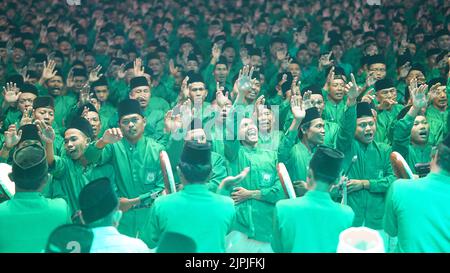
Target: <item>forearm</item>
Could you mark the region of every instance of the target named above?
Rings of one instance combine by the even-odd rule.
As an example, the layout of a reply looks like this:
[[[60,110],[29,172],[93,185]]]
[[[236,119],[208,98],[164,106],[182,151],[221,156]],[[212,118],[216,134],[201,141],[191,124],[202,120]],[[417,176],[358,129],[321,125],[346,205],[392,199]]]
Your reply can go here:
[[[382,193],[387,192],[391,184],[397,178],[393,175],[389,175],[379,179],[369,179],[369,186],[367,189],[367,185],[365,189],[368,190],[373,193]]]
[[[54,161],[55,163],[54,154],[54,147],[53,142],[49,143],[46,143],[45,150],[46,148],[47,162],[49,167],[54,167]]]
[[[343,152],[348,151],[352,142],[356,128],[356,104],[351,104],[345,112],[340,123],[341,127],[339,129],[336,141],[336,148]]]

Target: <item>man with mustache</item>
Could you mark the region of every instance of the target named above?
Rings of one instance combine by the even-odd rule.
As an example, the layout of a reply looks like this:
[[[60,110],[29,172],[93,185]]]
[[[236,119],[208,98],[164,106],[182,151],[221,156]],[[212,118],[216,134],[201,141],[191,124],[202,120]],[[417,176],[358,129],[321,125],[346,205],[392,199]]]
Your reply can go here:
[[[345,84],[346,80],[345,76],[336,70],[336,72],[330,72],[329,80],[327,81],[326,85],[328,89],[327,96],[324,97],[325,101],[325,108],[323,112],[323,119],[327,120],[332,122],[339,123],[343,115],[345,107],[345,102],[344,98],[346,94],[345,93]]]
[[[116,179],[110,181],[116,181],[117,192],[120,199],[120,208],[124,213],[120,224],[118,228],[121,233],[133,237],[138,236],[142,229],[149,215],[150,209],[153,200],[150,196],[142,197],[145,195],[158,195],[164,188],[163,177],[161,171],[159,159],[159,154],[164,148],[161,144],[157,143],[153,138],[145,136],[145,129],[148,122],[144,115],[141,102],[134,99],[126,99],[119,103],[118,108],[119,124],[121,128],[116,128],[108,129],[105,134],[113,137],[103,137],[96,143],[96,147],[101,150],[100,164],[110,163],[113,167],[116,174]]]
[[[141,110],[142,115],[146,120],[145,125],[145,129],[144,133],[146,137],[150,137],[159,142],[165,145],[167,141],[164,135],[164,117],[165,113],[160,110],[155,110],[149,107],[150,100],[152,100],[152,95],[151,88],[146,77],[142,76],[138,76],[140,77],[135,77],[130,80],[130,86],[129,99],[135,100],[139,103]],[[120,124],[120,117],[116,114],[110,121],[109,127],[112,128],[118,127],[116,126]]]
[[[431,138],[430,141],[433,146],[437,145],[445,136],[449,129],[447,127],[449,111],[448,110],[448,95],[446,89],[445,80],[435,79],[431,80],[429,86],[431,86],[429,94],[430,104],[426,111],[426,117],[430,125],[430,134]]]
[[[377,133],[375,136],[375,140],[378,142],[382,142],[388,144],[390,144],[392,140],[388,137],[388,133],[389,129],[399,113],[402,109],[402,105],[398,104],[397,99],[397,91],[392,80],[387,78],[385,78],[375,82],[376,99],[377,105]]]
[[[355,213],[355,218],[352,226],[365,226],[377,230],[382,230],[382,219],[384,212],[385,195],[391,183],[395,180],[389,158],[391,149],[388,145],[376,142],[374,138],[376,131],[376,124],[371,107],[367,102],[361,102],[357,104],[356,100],[361,91],[357,86],[353,75],[351,75],[352,79],[345,87],[347,94],[347,109],[344,114],[338,134],[336,144],[336,148],[345,154],[344,170],[350,167],[348,174],[349,180],[346,185],[348,192],[348,205],[352,208]],[[385,238],[385,246],[388,246],[387,237],[384,232],[380,231],[381,235]],[[354,156],[357,156],[357,161],[350,165]]]

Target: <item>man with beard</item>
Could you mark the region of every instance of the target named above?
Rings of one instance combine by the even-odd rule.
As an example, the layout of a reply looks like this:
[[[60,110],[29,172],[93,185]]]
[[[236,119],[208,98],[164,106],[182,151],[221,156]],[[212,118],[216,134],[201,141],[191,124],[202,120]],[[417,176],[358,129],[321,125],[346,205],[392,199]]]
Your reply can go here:
[[[283,198],[283,191],[280,182],[276,173],[277,156],[276,152],[258,148],[258,128],[252,119],[245,117],[245,113],[239,111],[243,109],[238,106],[247,105],[249,92],[241,83],[241,77],[251,78],[248,67],[243,70],[236,86],[238,92],[235,104],[230,114],[225,143],[225,156],[230,165],[231,175],[238,175],[245,167],[250,167],[250,171],[246,178],[240,183],[239,187],[235,187],[231,192],[231,196],[235,203],[237,212],[237,216],[233,231],[228,238],[229,252],[272,252],[270,245],[272,234],[272,223],[274,206],[277,201]],[[253,89],[250,85],[248,89]],[[235,128],[239,128],[237,133]]]
[[[56,124],[56,130],[63,131],[66,125],[67,120],[66,120],[69,115],[71,110],[78,100],[77,96],[71,92],[67,92],[65,85],[65,81],[61,71],[55,69],[56,64],[52,59],[45,66],[43,70],[39,84],[38,89],[41,89],[39,93],[42,95],[51,95],[54,99],[54,115]]]
[[[353,226],[365,226],[376,230],[382,230],[382,219],[384,212],[384,207],[385,195],[391,183],[395,180],[389,158],[391,149],[388,145],[374,141],[376,130],[376,124],[371,107],[367,102],[361,102],[357,104],[356,100],[361,91],[357,87],[353,74],[352,81],[345,86],[347,93],[347,109],[344,114],[338,134],[336,144],[336,148],[345,154],[344,169],[350,168],[348,175],[349,180],[346,185],[348,192],[348,205],[352,208],[355,213],[355,217]],[[388,246],[386,235],[381,231],[380,232],[385,239],[385,246]],[[353,159],[356,155],[356,160],[352,165]]]
[[[377,108],[377,133],[375,136],[375,140],[378,142],[382,142],[388,144],[390,144],[393,139],[388,136],[388,132],[400,111],[402,110],[402,106],[398,104],[397,99],[397,91],[392,80],[385,78],[380,80],[376,81],[375,85]]]
[[[123,217],[118,228],[121,233],[133,237],[138,236],[142,229],[149,215],[149,208],[153,200],[150,196],[154,196],[159,194],[164,189],[164,185],[159,160],[159,154],[165,148],[152,138],[145,136],[145,129],[147,121],[142,111],[142,103],[134,99],[125,99],[118,106],[119,128],[108,129],[105,134],[114,136],[114,138],[101,138],[96,144],[97,149],[102,149],[100,162],[101,164],[110,163],[114,168],[116,175],[116,183],[118,195],[120,199],[120,208],[124,213]]]
[[[146,77],[142,76],[132,78],[130,82],[130,86],[129,99],[132,99],[138,101],[141,108],[142,116],[146,118],[145,127],[145,131],[144,133],[146,137],[150,137],[159,142],[165,145],[167,140],[164,137],[164,117],[165,113],[160,110],[155,110],[150,108],[149,105],[152,96],[151,89]],[[120,124],[120,117],[116,114],[110,121],[109,127],[112,128],[118,127],[116,126]]]
[[[426,111],[426,118],[430,125],[430,135],[431,137],[430,142],[434,147],[442,140],[448,131],[447,125],[447,121],[449,113],[448,108],[448,97],[444,80],[435,79],[430,81],[429,86],[431,86],[429,93],[429,97],[431,101],[431,105],[429,105]]]
[[[428,123],[426,118],[422,112],[427,103],[425,93],[427,86],[423,85],[419,87],[410,88],[413,101],[412,106],[405,107],[399,114],[397,118],[398,120],[394,126],[393,141],[392,149],[400,153],[404,158],[413,172],[416,173],[415,166],[418,163],[427,163],[431,161],[431,153],[432,147],[429,143],[429,136],[430,126]]]
[[[55,133],[52,127],[39,120],[35,122],[39,128],[41,137],[46,144],[47,161],[50,168],[50,173],[53,175],[52,188],[48,190],[53,194],[52,198],[59,197],[63,197],[68,203],[72,213],[79,211],[78,197],[81,190],[89,181],[106,176],[113,179],[113,173],[111,168],[103,167],[98,167],[94,165],[96,157],[95,156],[96,149],[89,144],[92,137],[92,127],[86,119],[79,117],[75,117],[67,128],[64,133],[64,140],[65,154],[61,156],[55,156],[54,153],[53,143],[55,138]],[[110,132],[103,135],[102,142],[111,142],[112,135]]]
[[[448,253],[450,249],[449,237],[450,225],[449,219],[450,213],[448,201],[450,197],[450,152],[450,136],[447,136],[438,146],[436,154],[433,157],[431,163],[431,172],[425,177],[415,180],[406,180],[404,179],[395,181],[389,190],[386,200],[386,210],[384,220],[384,229],[391,236],[398,236],[398,241],[396,252],[419,253]]]

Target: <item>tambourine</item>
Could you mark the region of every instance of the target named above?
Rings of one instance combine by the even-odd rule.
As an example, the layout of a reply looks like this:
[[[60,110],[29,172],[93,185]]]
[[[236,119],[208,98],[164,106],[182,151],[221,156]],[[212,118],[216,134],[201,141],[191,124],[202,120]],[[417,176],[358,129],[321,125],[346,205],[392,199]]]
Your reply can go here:
[[[390,155],[390,160],[392,168],[397,178],[402,179],[413,179],[413,173],[409,166],[403,157],[400,153],[393,151]]]
[[[160,155],[160,162],[164,180],[165,190],[166,194],[176,193],[176,186],[174,178],[170,161],[167,152],[161,150]]]
[[[284,191],[286,195],[289,199],[295,199],[296,197],[296,195],[292,182],[285,166],[283,163],[278,163],[277,166],[277,172],[282,185]]]

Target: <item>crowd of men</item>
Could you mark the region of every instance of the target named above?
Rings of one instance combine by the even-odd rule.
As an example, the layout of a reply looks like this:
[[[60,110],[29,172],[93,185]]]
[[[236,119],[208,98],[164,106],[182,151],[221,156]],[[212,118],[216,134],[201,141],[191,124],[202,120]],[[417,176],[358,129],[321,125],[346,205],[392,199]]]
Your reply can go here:
[[[447,0],[394,0],[372,6],[361,0],[283,1],[250,0],[80,1],[22,0],[5,0],[0,3],[0,84],[3,88],[0,98],[0,162],[12,165],[9,179],[15,183],[15,195],[0,201],[0,252],[63,252],[71,250],[86,252],[146,252],[150,249],[165,252],[336,252],[341,232],[351,227],[365,227],[378,231],[386,252],[450,252],[450,122],[448,105],[450,101],[450,6]],[[400,153],[414,174],[415,180],[397,180],[390,161],[392,151]],[[161,151],[167,151],[177,188],[177,193],[167,194],[160,159]],[[277,171],[278,163],[284,163],[294,186],[297,198],[288,200]],[[79,246],[67,246],[72,241],[80,242]]]

